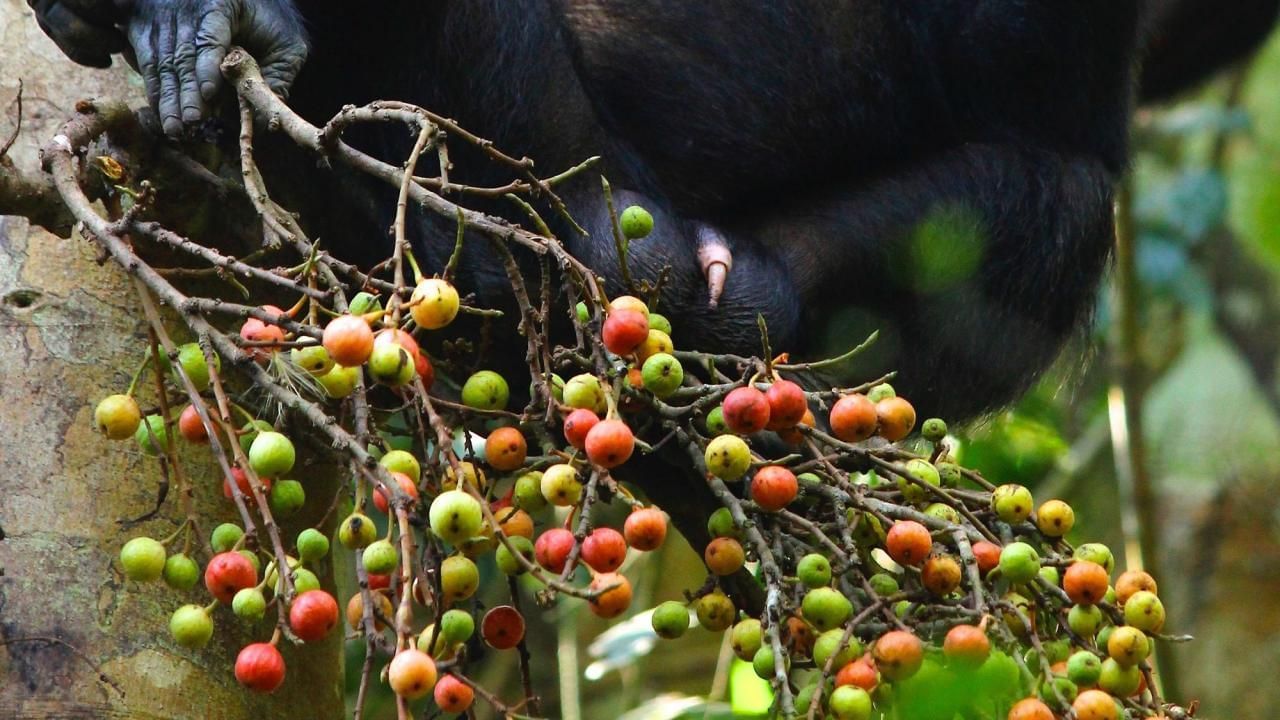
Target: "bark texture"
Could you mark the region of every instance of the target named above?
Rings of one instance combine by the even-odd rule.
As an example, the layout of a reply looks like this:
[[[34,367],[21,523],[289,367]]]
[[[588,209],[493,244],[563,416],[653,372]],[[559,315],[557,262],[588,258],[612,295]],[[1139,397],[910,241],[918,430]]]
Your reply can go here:
[[[214,611],[215,637],[204,651],[188,651],[171,642],[167,627],[169,614],[180,605],[209,601],[202,585],[184,594],[157,583],[142,585],[124,580],[115,556],[126,538],[144,534],[160,538],[175,530],[182,518],[175,491],[157,518],[125,530],[116,521],[143,514],[154,505],[160,474],[154,462],[145,462],[132,443],[109,442],[93,431],[92,406],[104,395],[122,391],[147,344],[142,314],[123,271],[95,264],[92,245],[79,238],[59,239],[12,217],[0,217],[0,716],[7,718],[332,718],[342,716],[341,632],[316,646],[283,648],[288,669],[285,685],[273,696],[252,695],[237,685],[231,669],[240,646],[270,637],[274,608],[260,624],[243,624],[224,607]],[[75,99],[97,95],[141,100],[140,79],[122,65],[102,72],[72,65],[40,31],[23,0],[0,0],[0,144],[10,136],[16,116],[12,103],[20,77],[25,82],[23,131],[11,155],[20,168],[36,169],[36,149],[72,111]],[[204,448],[186,452],[184,467],[191,474],[205,537],[215,523],[235,519]],[[326,481],[300,477],[315,494],[300,518],[285,524],[286,540],[325,510]],[[209,558],[202,548],[195,554],[202,567]]]

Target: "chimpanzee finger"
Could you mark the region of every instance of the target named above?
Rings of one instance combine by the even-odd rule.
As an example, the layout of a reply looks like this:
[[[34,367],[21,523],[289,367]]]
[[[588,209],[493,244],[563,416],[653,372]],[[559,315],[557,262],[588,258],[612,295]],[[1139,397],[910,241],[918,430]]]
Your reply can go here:
[[[205,104],[200,92],[196,69],[196,30],[190,23],[184,22],[177,27],[177,38],[175,48],[176,65],[179,84],[181,119],[185,124],[197,123],[204,115]]]
[[[156,29],[154,22],[144,18],[137,18],[129,24],[129,38],[136,60],[138,73],[142,76],[149,104],[158,112],[159,108],[160,84],[157,66]]]
[[[264,79],[273,92],[282,97],[287,97],[289,89],[305,61],[307,54],[307,46],[303,41],[282,43],[272,48],[265,56],[262,61],[262,70]]]
[[[223,80],[220,66],[231,43],[232,11],[228,3],[214,3],[200,18],[195,38],[196,58],[196,76],[200,93],[205,101],[210,101],[216,94]]]
[[[183,128],[180,103],[180,88],[177,67],[176,47],[177,37],[177,26],[176,17],[171,13],[166,13],[156,22],[157,52],[156,62],[160,85],[158,113],[164,133],[172,137],[180,135]]]
[[[112,27],[94,26],[60,3],[54,3],[46,8],[43,15],[37,15],[38,24],[69,58],[79,64],[91,67],[101,68],[110,67],[112,53],[122,51],[126,44],[123,35]]]

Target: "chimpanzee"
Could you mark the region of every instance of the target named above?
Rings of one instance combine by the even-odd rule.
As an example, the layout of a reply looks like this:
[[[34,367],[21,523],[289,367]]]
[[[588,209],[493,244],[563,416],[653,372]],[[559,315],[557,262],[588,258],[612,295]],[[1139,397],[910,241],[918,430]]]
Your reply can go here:
[[[233,42],[256,54],[270,82],[306,117],[321,122],[343,105],[383,98],[407,100],[446,114],[513,154],[533,157],[546,174],[600,153],[622,204],[641,202],[656,215],[658,231],[630,251],[634,274],[652,279],[665,264],[673,269],[659,306],[674,312],[680,344],[714,351],[759,352],[758,313],[767,320],[773,348],[808,357],[837,353],[879,328],[877,351],[811,381],[831,385],[862,381],[891,368],[900,372],[894,383],[926,413],[965,418],[1009,401],[1027,386],[1089,313],[1113,240],[1113,184],[1126,167],[1128,119],[1145,12],[1156,20],[1192,17],[1180,9],[1206,0],[997,0],[800,0],[750,2],[675,0],[469,0],[295,3],[287,0],[30,0],[45,30],[79,63],[106,65],[112,52],[132,52],[166,132],[174,135],[212,113],[220,85],[218,63]],[[393,195],[369,190],[368,203],[317,203],[318,226],[345,229],[329,243],[352,256],[383,257]],[[620,288],[608,220],[596,181],[583,179],[563,191],[589,236],[558,227],[570,250]],[[1162,95],[1202,72],[1175,56],[1190,25],[1180,21],[1149,71]],[[481,243],[468,243],[471,290],[494,302],[508,291]],[[416,244],[436,264],[453,245],[424,218]],[[483,185],[497,170],[477,158],[458,158],[456,181]],[[368,141],[388,158],[402,157],[406,138],[377,135]],[[1249,13],[1212,10],[1223,38],[1236,40],[1234,20]],[[1251,11],[1279,1],[1250,1]]]

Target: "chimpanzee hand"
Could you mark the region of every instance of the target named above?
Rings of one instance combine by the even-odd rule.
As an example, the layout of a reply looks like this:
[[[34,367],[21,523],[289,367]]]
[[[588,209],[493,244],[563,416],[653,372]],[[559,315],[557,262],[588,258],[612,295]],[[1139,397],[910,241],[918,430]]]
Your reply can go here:
[[[306,58],[307,44],[301,18],[291,0],[133,0],[127,31],[150,102],[157,112],[165,132],[172,136],[180,134],[185,124],[198,122],[206,116],[209,103],[223,84],[219,65],[232,44],[245,46],[259,62],[266,80],[275,92],[284,95]]]
[[[72,61],[83,65],[99,68],[109,67],[111,60],[110,55],[124,51],[127,47],[125,36],[116,26],[126,14],[114,0],[27,0],[41,28]]]

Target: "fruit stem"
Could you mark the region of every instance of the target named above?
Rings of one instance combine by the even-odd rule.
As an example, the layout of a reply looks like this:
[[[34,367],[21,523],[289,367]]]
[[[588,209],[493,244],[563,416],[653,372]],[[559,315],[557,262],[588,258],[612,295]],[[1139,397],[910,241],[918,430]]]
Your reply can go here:
[[[136,387],[140,380],[144,371],[151,364],[151,353],[148,349],[132,376],[131,381],[125,393],[127,397],[133,397],[135,393]]]

